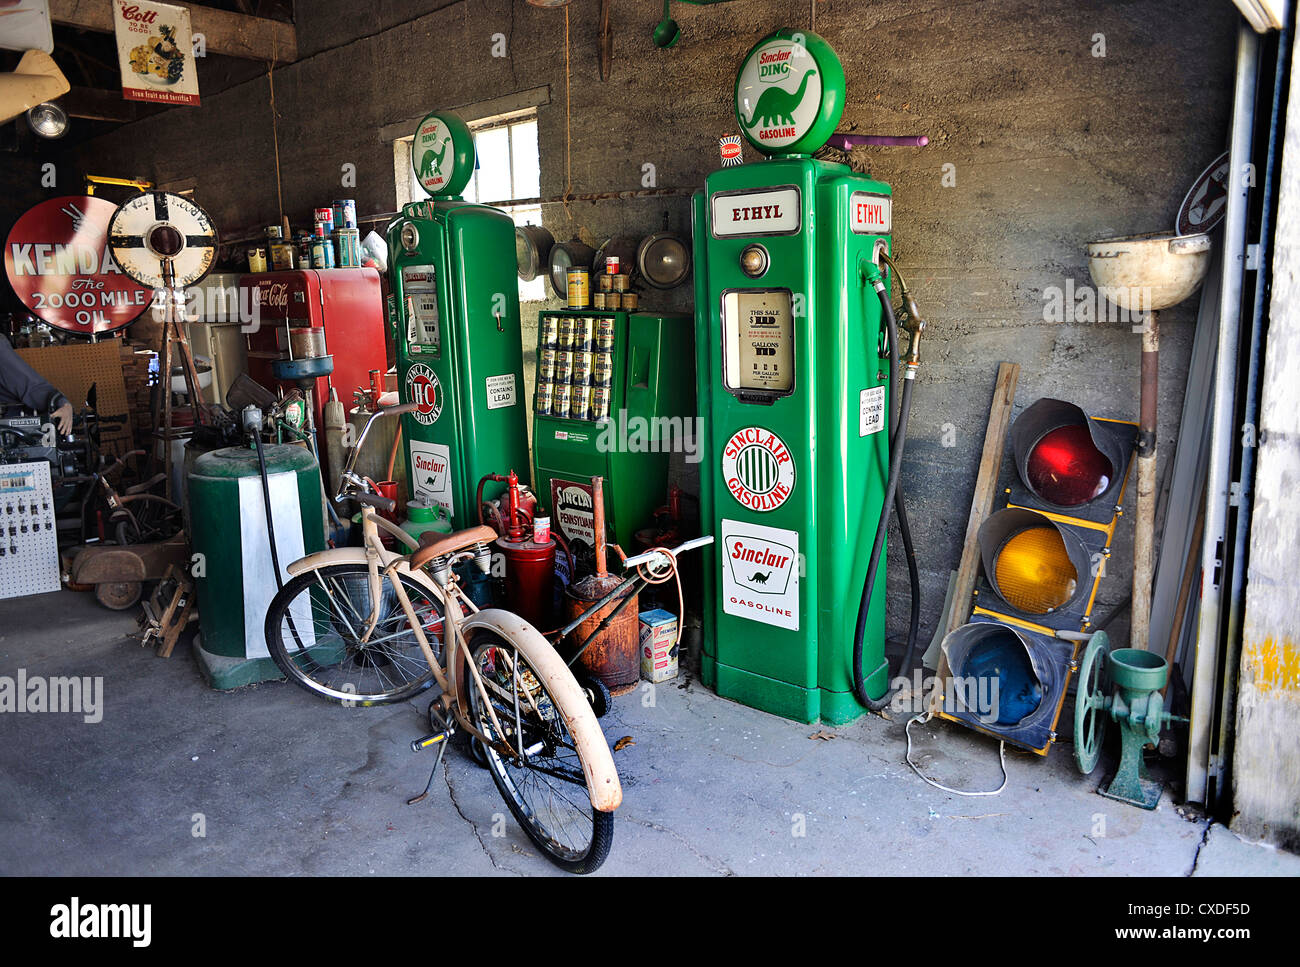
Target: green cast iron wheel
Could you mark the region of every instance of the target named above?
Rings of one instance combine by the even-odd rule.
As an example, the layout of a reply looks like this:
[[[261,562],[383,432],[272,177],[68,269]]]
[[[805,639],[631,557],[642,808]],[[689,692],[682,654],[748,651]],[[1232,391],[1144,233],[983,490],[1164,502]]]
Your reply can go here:
[[[1086,775],[1091,773],[1098,763],[1109,717],[1108,700],[1108,678],[1106,670],[1106,660],[1109,649],[1108,636],[1103,632],[1097,632],[1089,640],[1080,666],[1076,691],[1074,722],[1074,756],[1079,770]]]

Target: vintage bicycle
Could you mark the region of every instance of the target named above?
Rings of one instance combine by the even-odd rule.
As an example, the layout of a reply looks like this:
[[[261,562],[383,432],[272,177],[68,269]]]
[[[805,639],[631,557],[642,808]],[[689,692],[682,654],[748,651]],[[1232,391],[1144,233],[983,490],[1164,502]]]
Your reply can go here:
[[[530,838],[553,863],[572,873],[591,873],[605,861],[613,841],[613,813],[621,803],[622,789],[609,746],[586,696],[565,662],[539,631],[512,612],[477,608],[462,590],[454,569],[466,562],[489,574],[495,530],[480,525],[420,544],[376,512],[393,510],[395,505],[355,472],[356,459],[375,421],[413,410],[413,403],[375,410],[348,456],[334,501],[352,500],[361,506],[362,546],[331,549],[305,556],[286,567],[291,576],[269,604],[264,633],[271,657],[289,680],[317,695],[347,706],[403,702],[436,685],[440,691],[428,708],[433,732],[412,743],[414,749],[438,746],[430,787],[452,736],[461,728],[470,736],[508,807]],[[380,533],[389,533],[409,550],[406,555],[384,548]]]

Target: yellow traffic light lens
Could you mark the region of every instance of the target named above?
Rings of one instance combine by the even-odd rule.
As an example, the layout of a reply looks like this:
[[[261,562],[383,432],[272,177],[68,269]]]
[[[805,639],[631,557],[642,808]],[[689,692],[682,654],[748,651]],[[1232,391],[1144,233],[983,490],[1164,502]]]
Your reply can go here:
[[[1027,528],[1013,535],[1003,546],[995,562],[997,590],[1006,601],[1020,611],[1031,614],[1047,614],[1066,604],[1073,596],[1077,587],[1078,577],[1059,532],[1053,526],[1037,526]]]

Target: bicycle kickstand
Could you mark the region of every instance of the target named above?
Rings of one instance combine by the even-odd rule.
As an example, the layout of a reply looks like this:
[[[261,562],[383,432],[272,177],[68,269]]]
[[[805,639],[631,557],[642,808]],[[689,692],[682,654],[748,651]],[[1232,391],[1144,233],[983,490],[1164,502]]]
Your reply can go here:
[[[413,752],[419,752],[434,745],[438,745],[438,753],[432,768],[429,779],[422,793],[417,796],[407,800],[407,805],[414,805],[423,801],[428,797],[451,737],[455,732],[455,723],[446,723],[442,730],[424,736],[411,742],[411,748]],[[434,713],[431,707],[430,711],[431,717]]]

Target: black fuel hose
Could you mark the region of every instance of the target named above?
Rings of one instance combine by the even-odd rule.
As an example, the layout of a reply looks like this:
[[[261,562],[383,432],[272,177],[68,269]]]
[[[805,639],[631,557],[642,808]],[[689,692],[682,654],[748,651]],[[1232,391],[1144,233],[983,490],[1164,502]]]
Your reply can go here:
[[[855,631],[852,667],[856,697],[863,706],[873,711],[881,711],[889,706],[898,688],[889,689],[879,700],[871,699],[867,693],[862,666],[866,622],[886,536],[891,506],[896,510],[909,573],[911,608],[908,637],[900,673],[906,673],[913,663],[919,629],[920,611],[919,576],[901,489],[899,483],[914,381],[912,369],[904,377],[898,416],[890,440],[891,459],[889,476],[861,598]],[[888,329],[891,375],[896,374],[899,366],[898,325],[887,291],[883,286],[876,288]]]
[[[269,543],[277,588],[282,590],[284,586],[279,563],[269,488],[269,481],[262,442],[258,433],[252,433],[258,458],[264,501],[264,508],[268,530]]]

